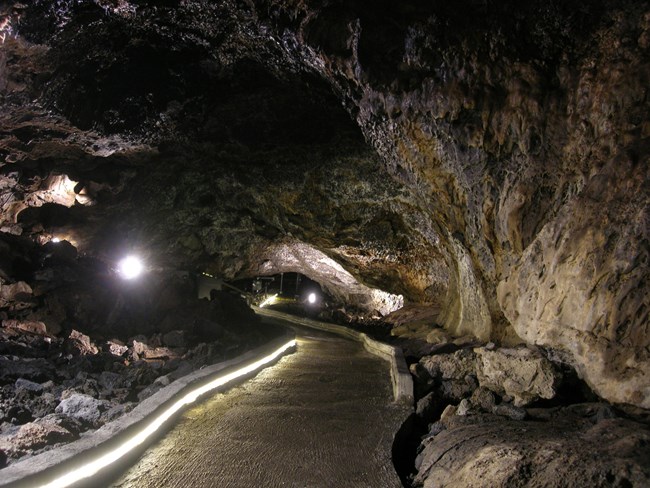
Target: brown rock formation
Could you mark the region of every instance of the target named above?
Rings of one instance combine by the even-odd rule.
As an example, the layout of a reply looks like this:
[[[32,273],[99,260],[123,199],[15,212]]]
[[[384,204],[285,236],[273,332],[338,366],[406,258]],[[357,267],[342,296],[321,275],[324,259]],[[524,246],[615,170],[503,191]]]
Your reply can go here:
[[[3,3],[0,56],[0,178],[1,231],[41,243],[59,233],[82,251],[113,261],[122,249],[141,249],[154,266],[209,270],[229,279],[270,271],[303,271],[338,293],[339,300],[376,306],[356,287],[376,288],[441,308],[437,321],[454,334],[513,343],[521,340],[548,348],[576,368],[597,394],[612,401],[649,407],[650,335],[648,328],[648,179],[650,9],[646,2],[498,2],[317,2],[134,2],[130,1]],[[332,269],[285,262],[274,245],[323,253],[356,279],[345,283]],[[22,281],[20,262],[0,263],[3,287]]]

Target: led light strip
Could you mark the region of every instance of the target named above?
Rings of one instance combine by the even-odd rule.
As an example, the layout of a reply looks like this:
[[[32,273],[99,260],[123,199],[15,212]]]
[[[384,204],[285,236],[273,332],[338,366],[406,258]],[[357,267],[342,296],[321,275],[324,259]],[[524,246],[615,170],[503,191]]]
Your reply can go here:
[[[159,415],[145,428],[108,453],[42,486],[42,488],[62,488],[67,487],[79,481],[90,477],[119,459],[141,444],[161,427],[169,418],[183,407],[192,403],[200,396],[216,388],[254,371],[274,360],[296,344],[296,340],[291,340],[269,355],[249,365],[227,374],[189,392]]]

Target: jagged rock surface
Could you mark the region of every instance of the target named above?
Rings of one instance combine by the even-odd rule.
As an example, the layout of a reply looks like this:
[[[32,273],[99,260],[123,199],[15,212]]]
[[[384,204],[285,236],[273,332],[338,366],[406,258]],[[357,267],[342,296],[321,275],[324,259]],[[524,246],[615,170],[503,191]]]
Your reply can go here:
[[[417,301],[444,305],[437,322],[455,334],[512,342],[521,340],[558,350],[598,394],[613,401],[649,407],[648,181],[650,12],[646,2],[476,2],[469,0],[454,3],[274,1],[232,2],[97,2],[10,2],[3,8],[0,88],[3,98],[1,145],[2,232],[40,238],[59,231],[82,249],[110,254],[120,247],[148,248],[161,266],[204,267],[229,278],[263,271],[259,258],[271,243],[305,244],[339,262],[363,283]],[[2,262],[0,274],[10,287],[21,280]],[[376,153],[369,149],[340,106],[340,100]]]
[[[477,354],[477,366],[476,370],[479,384],[501,395],[512,397],[515,406],[522,406],[539,399],[550,399],[554,398],[562,378],[561,374],[547,358],[526,348],[512,349],[502,349],[491,351],[484,348],[479,348],[475,350]]]
[[[551,486],[574,487],[645,486],[650,482],[649,459],[647,447],[650,436],[647,426],[621,418],[596,418],[592,409],[586,408],[582,414],[577,408],[572,411],[553,412],[554,418],[533,422],[510,420],[492,416],[449,416],[442,422],[446,424],[440,432],[429,438],[417,461],[419,470],[413,486],[427,488],[447,486],[480,487],[484,486],[503,487],[512,486],[545,487]]]

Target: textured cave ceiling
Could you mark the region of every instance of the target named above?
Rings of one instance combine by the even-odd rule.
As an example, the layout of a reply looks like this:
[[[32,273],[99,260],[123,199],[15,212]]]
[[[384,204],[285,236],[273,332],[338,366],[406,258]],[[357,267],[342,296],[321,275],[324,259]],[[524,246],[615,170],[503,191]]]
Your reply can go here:
[[[512,342],[520,340],[557,350],[605,398],[650,407],[650,334],[648,330],[648,181],[650,8],[643,2],[497,2],[466,0],[458,2],[309,1],[44,1],[0,3],[2,42],[0,53],[0,198],[3,247],[13,252],[56,235],[72,241],[81,252],[112,261],[125,250],[137,251],[158,268],[205,270],[231,279],[282,271],[302,271],[332,290],[346,303],[372,307],[373,288],[441,308],[438,322],[454,333]],[[15,282],[18,273],[5,258],[2,280]],[[313,255],[333,260],[335,267],[317,269]]]

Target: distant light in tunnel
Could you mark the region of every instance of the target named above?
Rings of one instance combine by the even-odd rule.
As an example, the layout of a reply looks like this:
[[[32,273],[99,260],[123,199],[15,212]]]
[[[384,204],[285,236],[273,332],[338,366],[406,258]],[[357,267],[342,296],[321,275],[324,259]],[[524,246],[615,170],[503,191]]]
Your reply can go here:
[[[50,242],[57,243],[61,242],[61,239],[57,237],[53,237]]]
[[[242,376],[252,373],[277,358],[289,349],[296,346],[296,340],[292,339],[270,354],[237,370],[219,377],[204,385],[191,390],[152,420],[146,427],[109,452],[93,460],[42,486],[42,488],[64,488],[94,475],[100,470],[107,467],[127,454],[155,433],[169,418],[186,405],[193,403],[202,395],[218,387],[225,385]]]
[[[128,280],[134,279],[140,275],[144,269],[143,265],[140,259],[134,256],[128,256],[120,261],[118,264],[118,271],[121,277]]]
[[[308,296],[308,302],[311,304],[315,304],[317,299],[316,294],[314,293],[310,293]]]
[[[268,297],[260,303],[259,307],[262,308],[265,306],[269,305],[273,305],[277,300],[278,294],[275,294]]]
[[[348,303],[352,300],[360,308],[370,313],[376,311],[383,316],[401,308],[404,302],[403,296],[381,290],[368,287],[360,282],[339,263],[321,251],[305,243],[294,241],[270,246],[260,257],[261,261],[257,272],[264,275],[270,275],[291,270],[298,271],[320,285],[321,290],[325,292],[330,299],[338,303]],[[339,248],[332,251],[345,258],[345,249]],[[302,294],[301,299],[304,305],[309,303],[306,296]],[[317,293],[317,303],[324,298]]]

